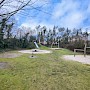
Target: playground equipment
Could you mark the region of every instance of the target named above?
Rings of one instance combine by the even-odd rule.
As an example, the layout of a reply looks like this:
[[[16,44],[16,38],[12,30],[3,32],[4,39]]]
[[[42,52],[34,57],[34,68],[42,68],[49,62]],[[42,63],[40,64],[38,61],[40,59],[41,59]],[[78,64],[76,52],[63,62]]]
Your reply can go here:
[[[30,58],[36,58],[35,54],[43,54],[48,53],[52,53],[52,51],[46,50],[40,50],[38,44],[36,42],[35,40],[34,43],[37,49],[25,50],[17,51],[23,53],[27,53],[31,54]]]
[[[37,43],[35,41],[34,43],[37,48],[38,50],[39,48],[39,47]]]
[[[34,43],[37,49],[39,49],[39,47],[37,43],[36,42],[35,40]],[[34,57],[34,56],[33,52],[37,52],[39,51],[35,49],[35,50],[32,51],[32,56],[30,57]]]
[[[76,51],[83,51],[84,52],[84,56],[85,58],[87,49],[90,49],[90,47],[87,47],[87,43],[85,42],[84,46],[85,44],[84,49],[74,49],[74,58],[76,54]]]
[[[58,41],[52,42],[51,47],[52,49],[53,46],[57,46],[58,50],[60,48],[59,45],[60,45],[59,40],[58,38]]]

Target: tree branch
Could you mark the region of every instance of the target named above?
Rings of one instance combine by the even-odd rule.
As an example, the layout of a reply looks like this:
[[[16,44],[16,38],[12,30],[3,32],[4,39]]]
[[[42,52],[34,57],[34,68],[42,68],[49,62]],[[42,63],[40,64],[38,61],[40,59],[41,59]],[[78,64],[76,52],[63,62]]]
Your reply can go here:
[[[6,0],[2,0],[0,3],[0,6],[4,1]]]
[[[26,6],[32,1],[30,0],[22,6],[17,9],[14,11],[8,13],[2,14],[0,16],[10,15],[11,16],[15,14],[20,10]]]

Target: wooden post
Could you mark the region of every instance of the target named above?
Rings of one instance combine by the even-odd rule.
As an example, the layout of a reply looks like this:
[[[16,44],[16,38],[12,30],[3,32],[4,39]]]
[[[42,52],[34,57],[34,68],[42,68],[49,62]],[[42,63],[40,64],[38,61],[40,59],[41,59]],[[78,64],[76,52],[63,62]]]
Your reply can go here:
[[[59,38],[58,40],[58,49],[59,47]]]
[[[30,57],[34,57],[34,56],[32,51],[32,56]]]
[[[87,45],[85,41],[84,53],[84,57],[86,57],[86,49]]]
[[[76,50],[74,48],[74,58],[75,56]]]

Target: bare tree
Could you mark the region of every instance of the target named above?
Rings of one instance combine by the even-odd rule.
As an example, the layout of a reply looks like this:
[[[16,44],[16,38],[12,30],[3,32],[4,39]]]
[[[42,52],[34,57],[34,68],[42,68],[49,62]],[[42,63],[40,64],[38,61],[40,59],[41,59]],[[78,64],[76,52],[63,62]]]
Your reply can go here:
[[[2,0],[1,2],[0,0],[0,6],[4,1],[6,0]]]
[[[14,0],[16,1],[10,0],[2,0],[0,3],[0,17],[7,17],[7,20],[12,16],[21,10],[28,5],[31,1],[32,0],[26,0],[28,1],[24,0]],[[15,3],[15,4],[14,5],[14,3]]]

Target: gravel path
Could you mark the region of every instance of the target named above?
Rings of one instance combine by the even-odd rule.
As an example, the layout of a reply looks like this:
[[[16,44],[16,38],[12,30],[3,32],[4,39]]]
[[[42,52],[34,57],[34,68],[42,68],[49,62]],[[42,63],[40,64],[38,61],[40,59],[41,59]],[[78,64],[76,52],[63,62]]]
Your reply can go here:
[[[76,61],[80,62],[84,64],[90,64],[90,55],[87,55],[85,58],[84,55],[76,55],[74,58],[74,55],[65,55],[62,57],[66,60],[69,60]]]

